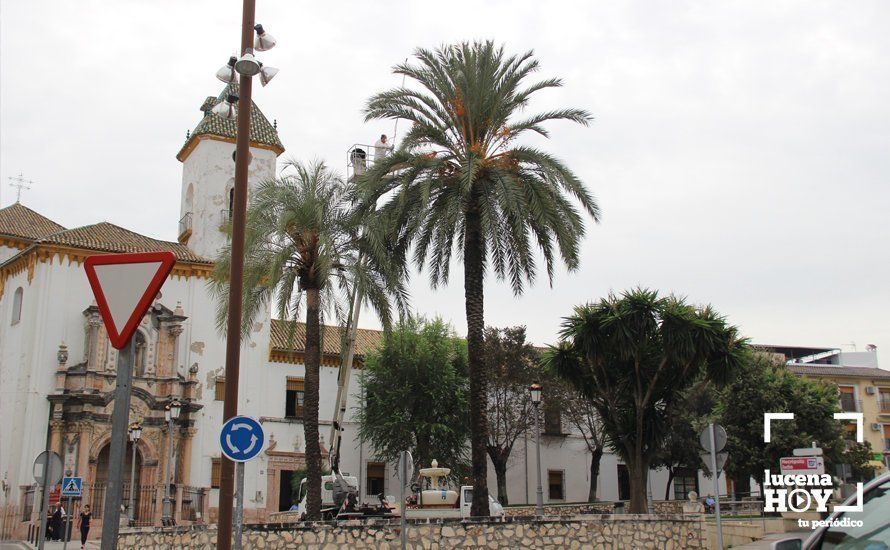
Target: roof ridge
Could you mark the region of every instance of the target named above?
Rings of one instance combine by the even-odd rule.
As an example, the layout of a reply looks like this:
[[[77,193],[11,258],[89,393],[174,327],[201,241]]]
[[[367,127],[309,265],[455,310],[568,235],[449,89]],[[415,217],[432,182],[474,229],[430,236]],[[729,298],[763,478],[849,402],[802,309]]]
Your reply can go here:
[[[7,235],[32,242],[47,235],[66,229],[63,225],[19,202],[16,202],[0,209],[0,234]]]

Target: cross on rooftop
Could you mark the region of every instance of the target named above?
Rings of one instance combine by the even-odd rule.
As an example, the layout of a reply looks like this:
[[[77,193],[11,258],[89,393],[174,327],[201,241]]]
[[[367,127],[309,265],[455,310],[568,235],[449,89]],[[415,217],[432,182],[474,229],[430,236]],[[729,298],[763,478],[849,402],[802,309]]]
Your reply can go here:
[[[7,178],[12,182],[8,185],[17,189],[17,194],[16,203],[20,202],[21,193],[23,189],[27,190],[31,189],[30,185],[35,183],[34,181],[30,180],[24,178],[22,172],[17,176],[11,176]]]

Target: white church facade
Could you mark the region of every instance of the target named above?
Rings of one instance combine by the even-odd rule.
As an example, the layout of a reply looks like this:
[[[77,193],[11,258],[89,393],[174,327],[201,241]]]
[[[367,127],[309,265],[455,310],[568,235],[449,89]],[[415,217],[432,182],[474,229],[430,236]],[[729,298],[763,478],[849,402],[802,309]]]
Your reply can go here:
[[[160,241],[106,222],[70,229],[18,203],[0,210],[0,476],[3,480],[0,506],[11,518],[13,534],[21,536],[40,515],[31,466],[38,454],[48,448],[62,456],[66,471],[85,478],[84,504],[90,503],[97,518],[92,536],[99,536],[107,471],[116,361],[81,264],[87,256],[104,253],[167,250],[176,254],[177,264],[135,336],[137,352],[129,421],[142,423],[143,431],[135,449],[137,491],[134,496],[137,525],[160,524],[165,478],[172,464],[178,524],[215,521],[218,497],[219,456],[218,435],[223,418],[225,340],[215,327],[214,304],[207,286],[215,256],[226,241],[234,174],[234,124],[209,112],[224,94],[207,98],[201,109],[204,116],[176,156],[183,166],[178,242]],[[263,453],[245,466],[245,514],[248,522],[291,507],[291,473],[304,467],[302,411],[303,372],[300,324],[292,341],[285,323],[266,313],[254,323],[250,339],[242,346],[239,412],[262,422],[269,441]],[[380,332],[360,329],[344,429],[341,469],[358,477],[365,500],[378,492],[398,494],[393,465],[378,461],[373,450],[358,440],[356,421],[349,416],[360,404],[359,382],[363,356],[379,343]],[[542,460],[545,502],[581,502],[587,499],[591,458],[580,436],[564,434],[543,437]],[[255,106],[251,123],[250,185],[275,176],[277,158],[284,150],[274,127]],[[511,504],[534,503],[536,486],[533,436],[529,435],[514,450],[507,478]],[[340,343],[335,327],[327,327],[321,379],[321,434],[328,435],[336,393]],[[612,453],[606,453],[601,462],[598,499],[615,502],[624,496],[626,471]],[[174,399],[185,404],[173,431],[174,461],[168,466],[169,434],[164,409]],[[663,499],[667,473],[653,472],[651,484],[655,500]],[[125,494],[129,485],[131,448],[126,453]],[[496,488],[493,468],[489,465],[491,490]]]

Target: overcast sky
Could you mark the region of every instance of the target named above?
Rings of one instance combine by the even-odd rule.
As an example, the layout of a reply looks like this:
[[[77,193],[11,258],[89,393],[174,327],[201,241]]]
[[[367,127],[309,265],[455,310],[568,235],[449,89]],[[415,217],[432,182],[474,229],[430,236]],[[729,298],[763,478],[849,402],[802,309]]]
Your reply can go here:
[[[543,77],[560,76],[566,86],[539,94],[531,110],[573,105],[591,111],[596,119],[589,129],[553,123],[551,140],[542,145],[569,164],[596,195],[604,213],[601,225],[589,227],[579,272],[558,274],[551,288],[543,278],[520,299],[490,277],[486,290],[486,323],[499,326],[525,324],[535,344],[553,342],[561,319],[576,304],[638,285],[682,294],[695,303],[711,303],[756,342],[864,348],[874,342],[889,368],[890,238],[890,2],[526,2],[319,2],[258,0],[257,18],[280,42],[261,59],[282,70],[268,88],[255,87],[255,101],[270,119],[277,119],[286,157],[321,158],[343,171],[348,147],[393,131],[392,123],[363,123],[360,111],[367,96],[401,83],[389,70],[419,47],[475,38],[494,38],[515,53],[534,48]],[[21,202],[69,227],[106,220],[155,237],[176,240],[182,165],[173,157],[199,119],[202,100],[222,90],[213,73],[236,50],[241,33],[239,0],[64,1],[1,0],[0,11],[0,171],[3,206],[15,200],[7,178],[21,172],[35,183]],[[422,274],[411,281],[415,307],[428,314],[440,314],[464,332],[462,271],[454,269],[452,286],[432,292]]]

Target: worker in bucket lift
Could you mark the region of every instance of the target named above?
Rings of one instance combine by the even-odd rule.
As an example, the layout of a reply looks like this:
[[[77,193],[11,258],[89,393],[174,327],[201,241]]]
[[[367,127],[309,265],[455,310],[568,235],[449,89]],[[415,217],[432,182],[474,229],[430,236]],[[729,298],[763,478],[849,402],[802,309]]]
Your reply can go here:
[[[374,145],[375,160],[383,158],[389,154],[392,148],[392,146],[388,142],[388,138],[386,134],[382,134],[379,139]]]

